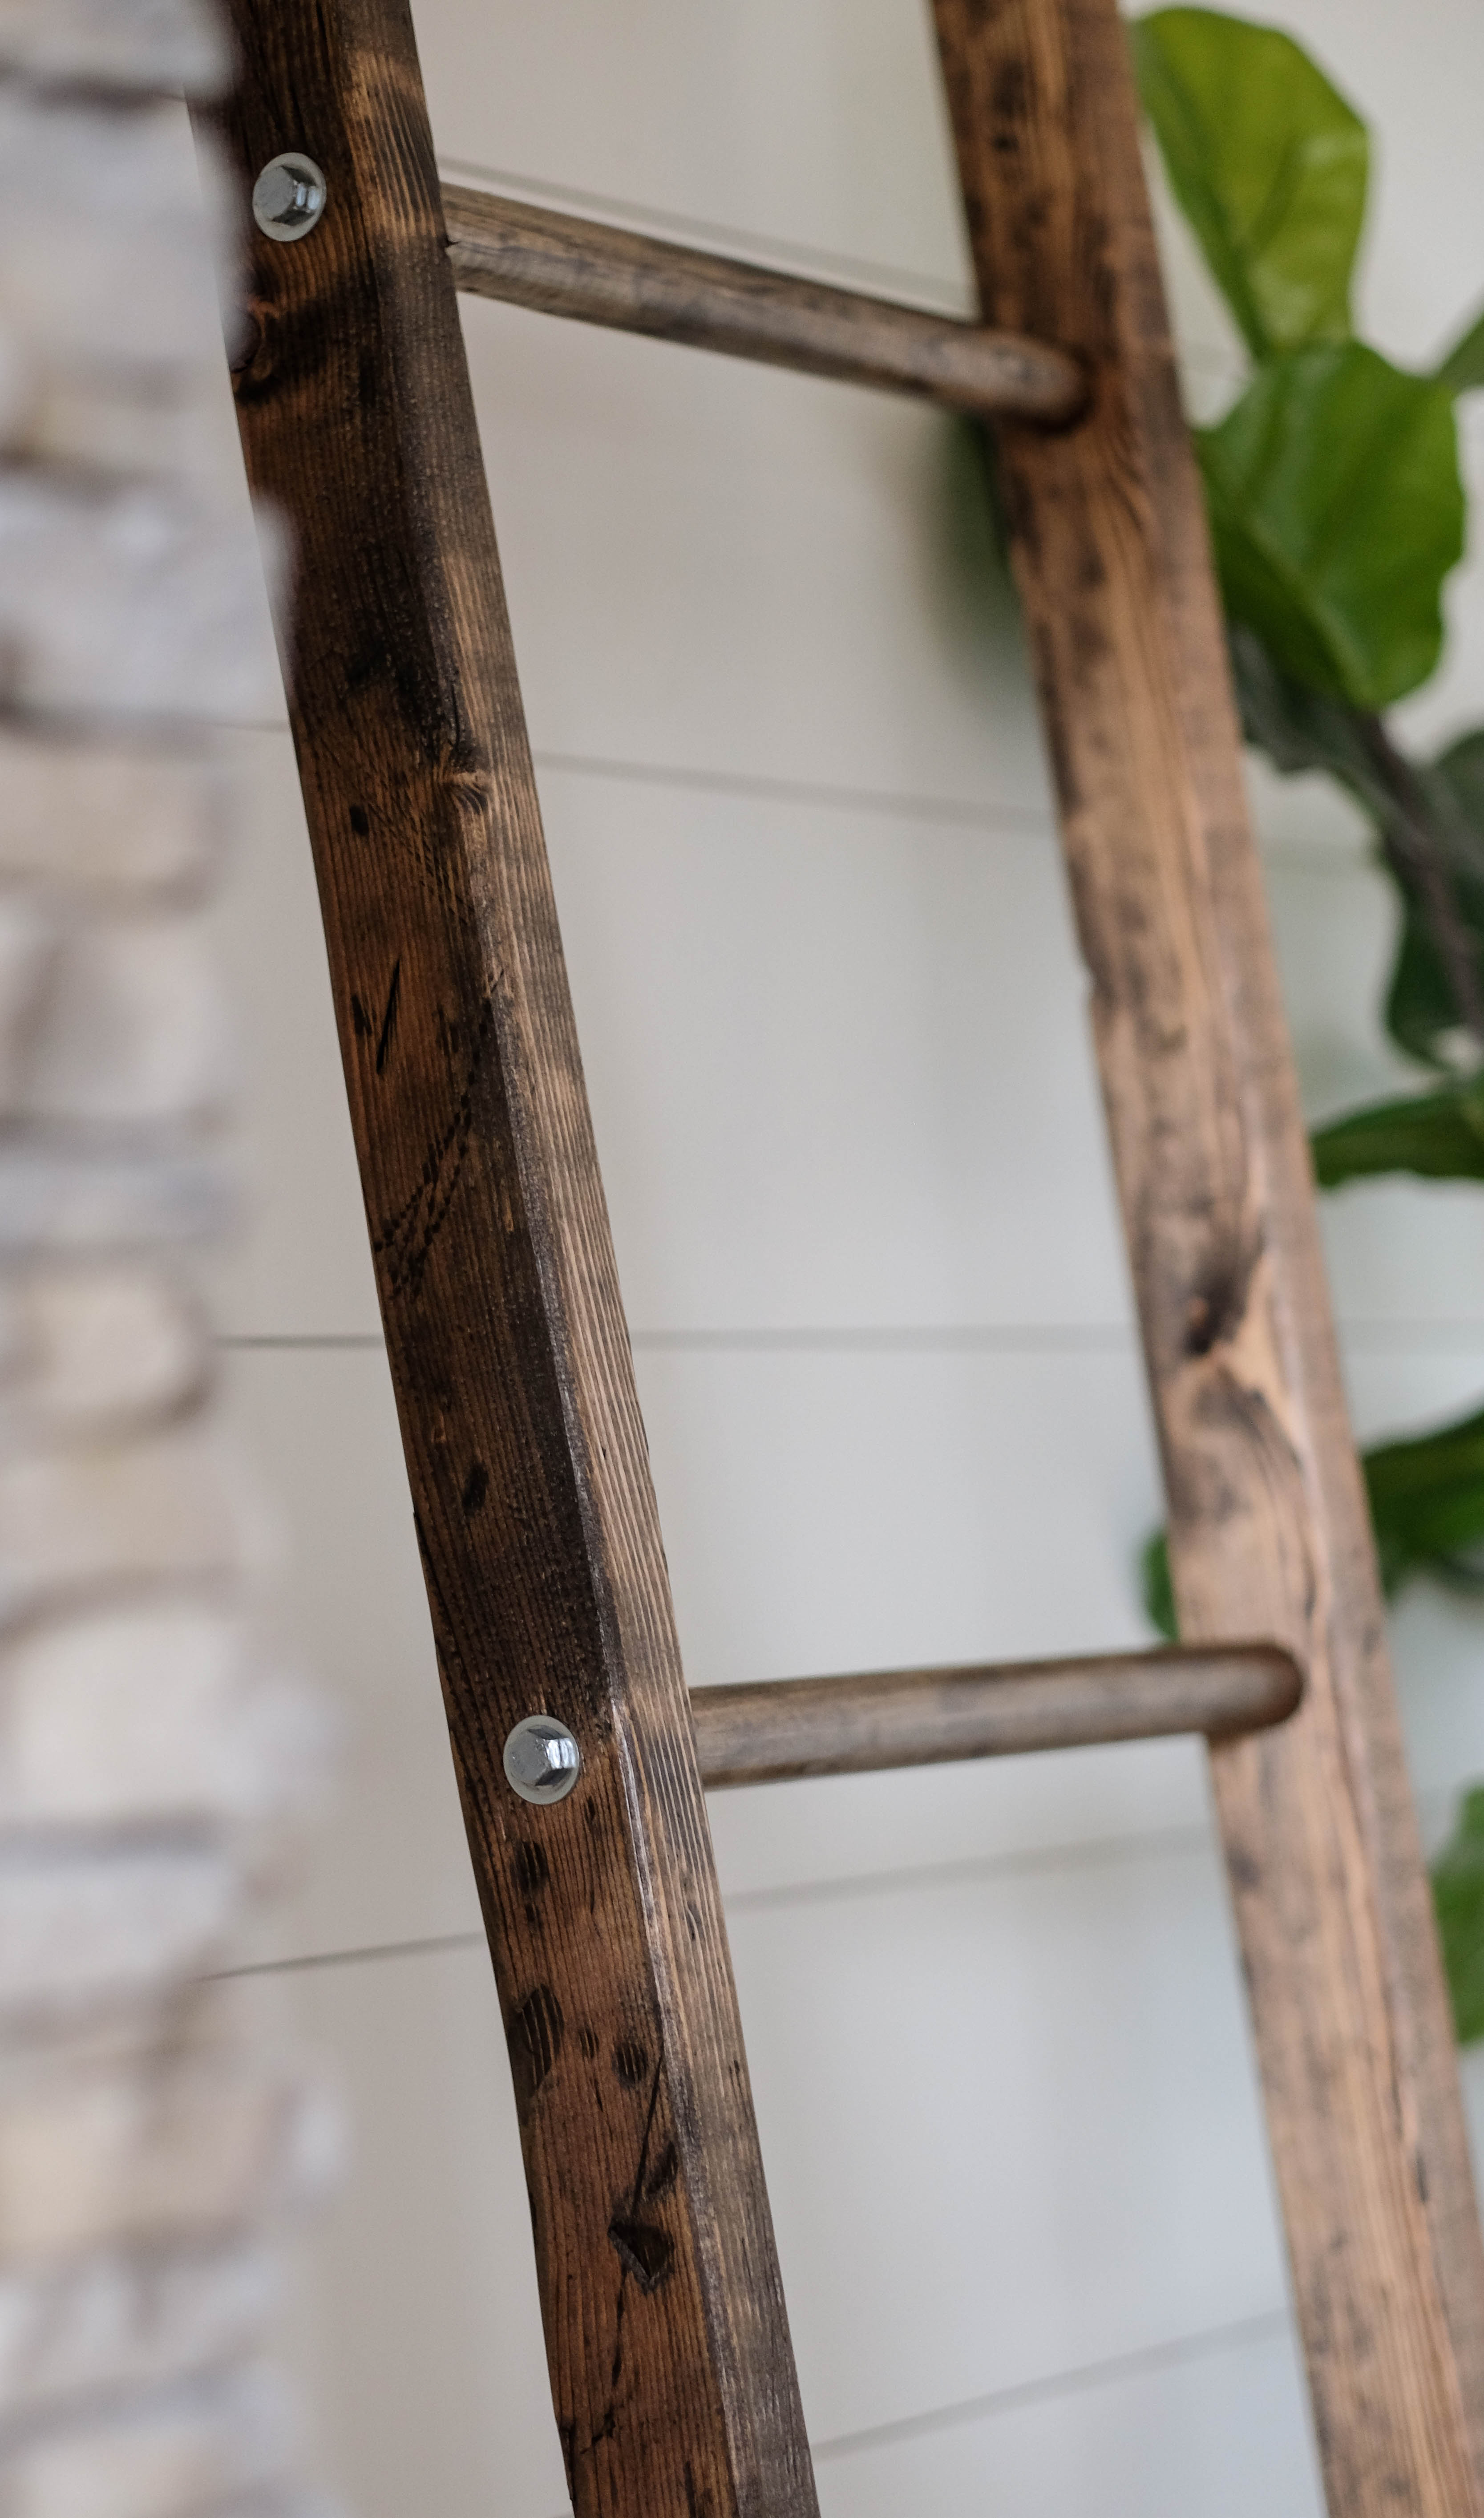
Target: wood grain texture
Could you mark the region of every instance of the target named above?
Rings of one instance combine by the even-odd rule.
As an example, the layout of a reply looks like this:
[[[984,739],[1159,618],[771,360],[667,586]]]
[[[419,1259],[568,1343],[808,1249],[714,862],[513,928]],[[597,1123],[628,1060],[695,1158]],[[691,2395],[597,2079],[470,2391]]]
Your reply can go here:
[[[1076,363],[1055,347],[462,187],[445,186],[443,195],[451,260],[458,289],[596,325],[622,328],[807,372],[918,395],[965,411],[1063,420],[1081,403],[1086,386]]]
[[[1288,1644],[1306,1672],[1305,1701],[1290,1724],[1214,1748],[1213,1778],[1250,1996],[1329,2502],[1336,2518],[1458,2518],[1480,2509],[1484,2275],[1449,2020],[1395,1713],[1365,1500],[1345,1416],[1315,1226],[1308,1161],[1240,772],[1239,746],[1198,482],[1181,412],[1140,165],[1131,77],[1113,0],[935,0],[984,321],[1061,342],[1086,361],[1094,382],[1089,414],[1059,438],[1002,426],[1001,467],[1055,773],[1168,1493],[1171,1553],[1183,1636],[1194,1641],[1257,1630]]]
[[[976,1665],[695,1688],[690,1697],[702,1782],[710,1790],[811,1776],[1021,1754],[1047,1749],[1199,1732],[1215,1739],[1287,1720],[1301,1701],[1302,1676],[1288,1653],[1255,1644],[1209,1648],[1183,1648],[1023,1664]]]
[[[289,517],[296,544],[291,707],[376,1272],[454,1748],[514,2068],[554,2401],[579,2518],[809,2518],[815,2509],[699,1775],[539,817],[412,29],[404,0],[235,0],[243,77],[227,131],[242,186],[281,150],[306,148],[327,172],[329,205],[311,236],[281,245],[251,233],[250,328],[235,380],[250,480]],[[568,1801],[534,1810],[508,1791],[501,1752],[512,1722],[534,1710],[555,1714],[578,1735],[585,1771]]]

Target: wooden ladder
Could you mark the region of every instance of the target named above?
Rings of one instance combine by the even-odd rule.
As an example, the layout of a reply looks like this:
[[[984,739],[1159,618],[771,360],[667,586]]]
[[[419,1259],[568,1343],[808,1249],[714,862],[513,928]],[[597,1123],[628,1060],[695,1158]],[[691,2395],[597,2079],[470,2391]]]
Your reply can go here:
[[[324,216],[284,238],[251,230],[251,318],[234,379],[250,480],[291,519],[297,558],[289,694],[376,1273],[453,1745],[514,2070],[555,2409],[577,2518],[798,2518],[816,2509],[705,1811],[703,1786],[1185,1728],[1207,1733],[1330,2505],[1336,2518],[1484,2518],[1484,2271],[1445,1998],[1394,1711],[1364,1496],[1347,1429],[1199,492],[1168,342],[1122,32],[1112,0],[935,0],[984,324],[961,325],[438,183],[407,0],[234,0],[242,84],[225,119],[245,191],[283,153],[304,152],[327,179]],[[914,1672],[686,1693],[584,1086],[456,306],[455,287],[928,397],[992,416],[1060,805],[1164,1473],[1184,1650],[1019,1670]],[[507,1780],[507,1738],[527,1716],[549,1717],[525,1799]]]

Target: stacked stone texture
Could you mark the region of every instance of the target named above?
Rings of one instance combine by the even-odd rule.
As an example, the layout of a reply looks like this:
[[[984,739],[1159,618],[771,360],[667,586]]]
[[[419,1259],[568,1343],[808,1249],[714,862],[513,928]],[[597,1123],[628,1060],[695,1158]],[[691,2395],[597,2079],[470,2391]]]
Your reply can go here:
[[[231,1090],[230,1034],[206,929],[233,800],[212,725],[264,714],[260,561],[208,416],[223,357],[212,256],[228,243],[221,178],[198,179],[179,98],[217,92],[231,69],[217,22],[190,0],[0,0],[0,2518],[273,2518],[300,2508],[290,2425],[261,2353],[272,2311],[278,2223],[322,2181],[333,2123],[316,2084],[252,2035],[228,1969],[319,1758],[317,1722],[267,1643],[272,1532],[221,1422],[209,1326],[196,1280],[232,1206],[221,1137]]]

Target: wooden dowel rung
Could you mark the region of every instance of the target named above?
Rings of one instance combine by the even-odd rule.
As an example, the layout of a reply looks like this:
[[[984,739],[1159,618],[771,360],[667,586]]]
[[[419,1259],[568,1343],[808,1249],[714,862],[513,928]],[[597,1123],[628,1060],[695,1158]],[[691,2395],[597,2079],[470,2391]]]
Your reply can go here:
[[[1050,1748],[1194,1733],[1216,1739],[1283,1722],[1296,1710],[1303,1689],[1300,1671],[1288,1653],[1272,1644],[1235,1644],[1005,1665],[978,1665],[691,1689],[690,1697],[703,1782],[710,1790],[808,1776],[1018,1754]]]
[[[442,188],[450,256],[458,289],[598,325],[627,329],[807,372],[918,395],[972,412],[1058,422],[1072,416],[1086,397],[1082,369],[1067,352],[1020,335],[992,330],[459,186]]]

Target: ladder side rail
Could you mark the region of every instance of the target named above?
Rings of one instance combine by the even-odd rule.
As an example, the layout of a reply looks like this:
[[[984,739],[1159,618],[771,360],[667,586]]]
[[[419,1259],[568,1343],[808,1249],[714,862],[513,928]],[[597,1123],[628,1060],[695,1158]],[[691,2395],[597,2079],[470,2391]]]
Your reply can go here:
[[[913,394],[975,412],[1008,412],[1048,420],[1065,420],[1084,399],[1084,381],[1076,363],[1054,346],[467,188],[449,185],[442,190],[450,254],[458,289],[555,315],[845,380]]]
[[[1240,768],[1240,748],[1198,477],[1182,414],[1145,191],[1126,40],[1112,0],[934,0],[984,320],[1063,342],[1088,364],[1090,413],[1061,436],[1001,424],[997,444],[1051,753],[1167,1489],[1171,1559],[1184,1637],[1195,1642],[1256,1628],[1288,1645],[1305,1672],[1305,1700],[1289,1724],[1212,1747],[1212,1777],[1245,1971],[1330,2509],[1336,2518],[1478,2518],[1484,2411],[1484,2272],[1451,2028],[1394,1702],[1366,1503],[1346,1418],[1317,1231],[1310,1169]]]
[[[251,232],[251,324],[234,377],[249,479],[290,521],[297,560],[290,701],[375,1267],[459,1784],[514,2069],[553,2394],[577,2518],[813,2518],[816,2511],[701,1787],[543,841],[407,0],[233,0],[242,77],[225,125],[244,186],[280,152],[306,150],[327,176],[328,206],[314,232],[283,244]],[[584,1771],[569,1799],[534,1808],[510,1792],[501,1762],[509,1728],[535,1711],[558,1716],[579,1740]]]

